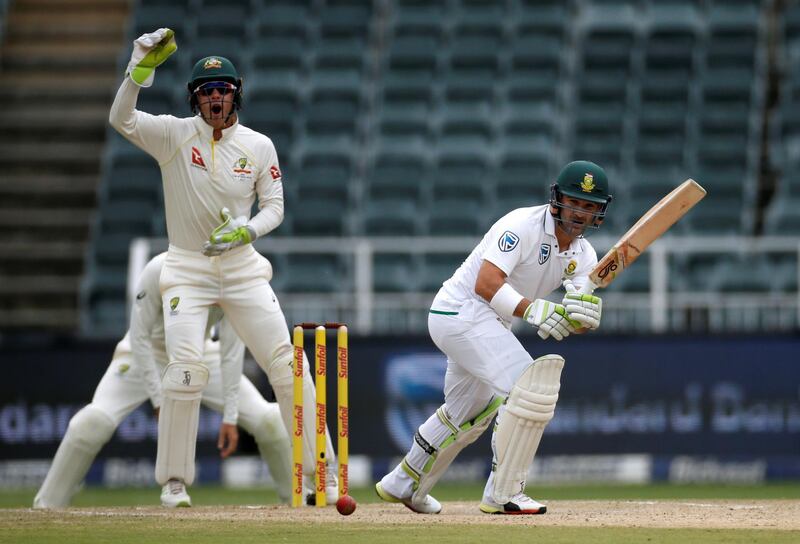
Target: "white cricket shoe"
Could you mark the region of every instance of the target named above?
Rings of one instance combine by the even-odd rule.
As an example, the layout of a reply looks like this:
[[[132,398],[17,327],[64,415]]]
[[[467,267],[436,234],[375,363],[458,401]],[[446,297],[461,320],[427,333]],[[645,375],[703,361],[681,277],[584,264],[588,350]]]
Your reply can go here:
[[[176,479],[171,479],[162,487],[161,500],[162,506],[173,508],[178,507],[191,507],[191,499],[187,492],[183,481]]]
[[[520,492],[512,497],[510,501],[502,505],[497,503],[488,495],[485,494],[479,507],[482,512],[490,514],[519,515],[527,515],[544,514],[547,510],[546,506]]]
[[[384,501],[392,503],[402,503],[408,508],[416,513],[425,514],[437,514],[441,512],[442,506],[436,499],[428,495],[421,499],[414,499],[413,495],[407,498],[396,497],[384,490],[382,486],[381,482],[377,482],[375,488],[378,495]]]
[[[326,501],[326,505],[334,505],[339,498],[338,471],[336,467],[329,466],[326,472],[326,489],[325,487]],[[310,506],[316,505],[316,495],[314,491],[313,481],[312,481],[311,489],[306,495],[306,504]]]

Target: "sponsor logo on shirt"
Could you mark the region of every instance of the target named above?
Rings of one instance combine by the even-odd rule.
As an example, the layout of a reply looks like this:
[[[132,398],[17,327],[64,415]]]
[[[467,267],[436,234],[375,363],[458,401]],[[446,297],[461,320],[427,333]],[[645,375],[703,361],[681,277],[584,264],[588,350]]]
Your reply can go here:
[[[200,168],[207,171],[207,169],[200,152],[196,147],[192,147],[191,152],[191,162],[192,166]]]
[[[551,252],[551,245],[543,242],[540,246],[539,252],[538,261],[540,265],[544,265],[548,260],[550,256]]]
[[[279,166],[274,165],[270,167],[270,173],[273,180],[273,181],[278,179],[282,177],[282,175],[278,167]]]
[[[499,249],[503,252],[508,252],[514,250],[518,244],[519,240],[519,236],[510,231],[505,231],[501,236],[498,242]]]

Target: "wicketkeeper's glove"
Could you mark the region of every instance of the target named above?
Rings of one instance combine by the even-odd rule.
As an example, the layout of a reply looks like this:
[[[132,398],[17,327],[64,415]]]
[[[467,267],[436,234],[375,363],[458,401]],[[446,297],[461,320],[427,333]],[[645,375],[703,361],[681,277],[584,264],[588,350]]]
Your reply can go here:
[[[567,294],[563,298],[562,303],[566,310],[569,318],[577,322],[583,327],[594,330],[599,327],[602,311],[602,299],[592,294],[581,294],[569,279],[563,282]]]
[[[581,327],[581,323],[571,320],[568,316],[564,306],[556,303],[541,299],[537,299],[527,307],[523,315],[523,319],[532,325],[538,328],[538,334],[541,338],[545,339],[551,336],[559,341],[566,337],[577,329]]]
[[[203,250],[203,254],[207,256],[217,256],[233,248],[243,245],[251,243],[256,237],[254,230],[247,225],[248,219],[244,216],[233,218],[228,208],[222,208],[220,215],[223,223],[212,231],[208,242],[204,243]]]
[[[153,32],[144,34],[135,40],[132,55],[126,72],[134,83],[142,87],[150,87],[153,82],[155,68],[160,65],[178,49],[174,36],[174,31],[168,28],[161,28]]]

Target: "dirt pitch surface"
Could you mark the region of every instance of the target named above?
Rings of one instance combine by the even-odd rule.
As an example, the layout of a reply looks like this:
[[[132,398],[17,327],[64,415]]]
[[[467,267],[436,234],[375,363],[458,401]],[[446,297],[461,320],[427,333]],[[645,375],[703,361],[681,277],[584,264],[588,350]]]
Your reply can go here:
[[[706,500],[648,501],[550,501],[546,515],[528,516],[506,516],[481,514],[475,502],[446,502],[440,515],[425,516],[412,513],[400,505],[360,504],[355,513],[347,517],[339,515],[334,508],[317,509],[308,507],[294,510],[284,506],[223,506],[170,510],[153,507],[78,508],[58,511],[0,510],[0,525],[17,520],[35,521],[37,517],[69,523],[70,518],[85,523],[87,518],[122,519],[140,518],[191,519],[210,521],[275,522],[345,523],[349,522],[379,525],[425,524],[446,525],[486,525],[515,523],[520,525],[590,527],[682,528],[800,530],[800,500]]]

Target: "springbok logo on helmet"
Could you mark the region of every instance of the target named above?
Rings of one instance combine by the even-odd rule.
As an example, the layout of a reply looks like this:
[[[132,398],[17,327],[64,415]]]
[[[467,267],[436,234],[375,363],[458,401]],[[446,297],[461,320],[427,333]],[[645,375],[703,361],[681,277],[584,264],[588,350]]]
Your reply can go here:
[[[585,173],[582,183],[580,185],[581,189],[585,192],[590,193],[594,190],[595,187],[593,179],[593,174],[589,173]]]
[[[222,62],[218,59],[214,57],[210,57],[204,62],[203,67],[205,70],[212,69],[222,69]]]

